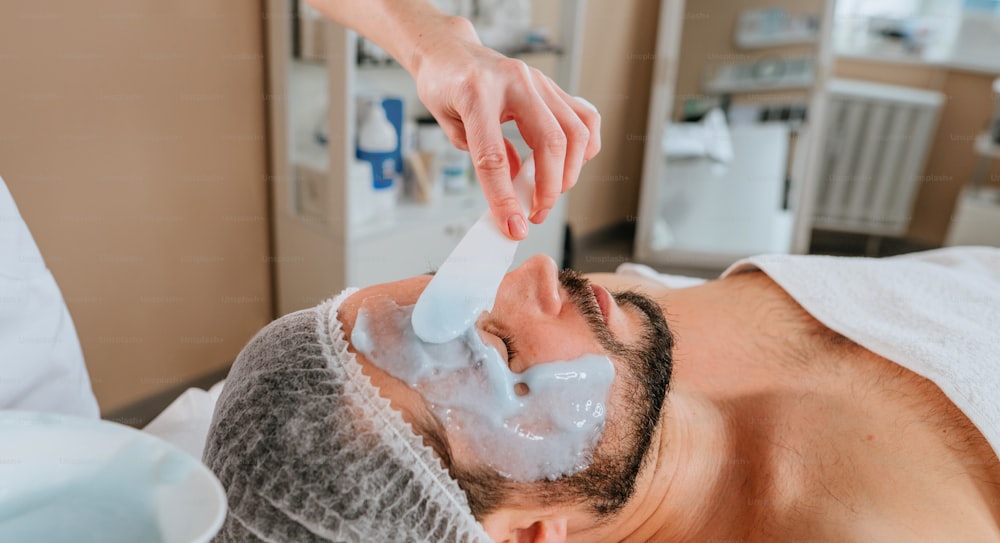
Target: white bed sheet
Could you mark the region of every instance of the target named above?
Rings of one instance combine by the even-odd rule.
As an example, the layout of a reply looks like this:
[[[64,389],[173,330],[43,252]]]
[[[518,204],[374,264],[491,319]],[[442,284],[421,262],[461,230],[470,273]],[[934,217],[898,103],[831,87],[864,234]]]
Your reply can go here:
[[[184,392],[142,430],[176,445],[198,459],[202,458],[202,453],[216,403],[226,381],[219,381],[207,391],[197,388],[191,388]]]

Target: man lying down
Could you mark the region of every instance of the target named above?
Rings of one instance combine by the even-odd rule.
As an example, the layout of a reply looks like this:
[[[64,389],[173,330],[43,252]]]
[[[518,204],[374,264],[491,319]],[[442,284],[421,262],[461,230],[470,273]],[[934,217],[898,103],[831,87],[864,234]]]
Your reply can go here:
[[[414,377],[405,368],[419,361],[420,346],[402,341],[406,313],[431,278],[426,275],[345,293],[315,308],[283,316],[260,332],[237,358],[217,405],[203,458],[225,485],[231,509],[218,541],[531,541],[1000,541],[1000,399],[1000,249],[955,248],[883,259],[765,255],[736,263],[717,280],[686,288],[669,289],[653,274],[560,275],[551,259],[536,256],[506,275],[493,308],[476,322],[476,334],[462,338],[468,350],[485,344],[515,378],[492,388],[467,367]],[[610,373],[597,364],[580,371],[545,372],[559,361],[593,360],[610,359]],[[507,416],[497,395],[537,407]],[[555,431],[562,417],[592,428],[590,434]],[[574,382],[567,389],[545,388],[555,381],[523,377],[533,372]],[[546,451],[547,458],[529,458],[531,451]],[[561,399],[546,400],[547,389]]]

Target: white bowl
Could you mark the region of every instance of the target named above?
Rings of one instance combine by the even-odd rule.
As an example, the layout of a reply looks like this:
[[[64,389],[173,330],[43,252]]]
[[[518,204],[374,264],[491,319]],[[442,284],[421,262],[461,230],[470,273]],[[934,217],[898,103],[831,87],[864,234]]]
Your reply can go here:
[[[219,531],[226,513],[226,498],[223,488],[212,472],[199,461],[165,441],[127,426],[107,421],[31,412],[0,411],[0,541],[44,541],[48,543],[132,543],[206,543]]]

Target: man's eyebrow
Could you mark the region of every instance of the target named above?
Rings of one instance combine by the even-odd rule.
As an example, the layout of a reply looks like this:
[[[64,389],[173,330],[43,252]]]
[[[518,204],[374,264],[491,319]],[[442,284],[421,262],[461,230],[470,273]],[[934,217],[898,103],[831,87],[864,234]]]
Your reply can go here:
[[[429,271],[422,274],[422,275],[427,276],[432,276],[436,275],[437,270],[435,269],[433,269]]]

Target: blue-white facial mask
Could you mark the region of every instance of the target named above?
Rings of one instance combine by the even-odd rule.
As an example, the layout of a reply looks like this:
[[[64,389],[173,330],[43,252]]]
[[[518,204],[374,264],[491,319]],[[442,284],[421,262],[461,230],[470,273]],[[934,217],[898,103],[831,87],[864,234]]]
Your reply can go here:
[[[427,343],[418,338],[411,325],[412,306],[401,307],[388,297],[376,296],[364,300],[350,337],[355,349],[374,364],[418,391],[446,430],[453,449],[464,449],[480,463],[511,479],[527,482],[561,477],[579,472],[589,466],[605,425],[606,406],[615,371],[612,362],[604,355],[587,355],[572,361],[555,361],[538,364],[519,374],[513,373],[497,351],[483,342],[475,326],[471,326],[455,339],[442,343]]]

